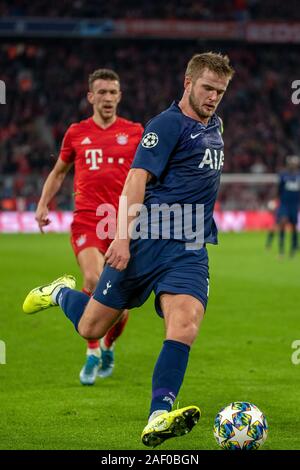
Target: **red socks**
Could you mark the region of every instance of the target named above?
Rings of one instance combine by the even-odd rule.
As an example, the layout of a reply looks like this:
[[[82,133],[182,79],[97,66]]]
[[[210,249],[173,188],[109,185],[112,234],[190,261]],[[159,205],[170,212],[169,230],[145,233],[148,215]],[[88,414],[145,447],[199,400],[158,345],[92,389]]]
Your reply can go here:
[[[104,343],[107,348],[110,348],[114,342],[122,333],[128,320],[128,313],[127,311],[123,313],[122,319],[116,322],[110,329],[107,333],[104,338]]]

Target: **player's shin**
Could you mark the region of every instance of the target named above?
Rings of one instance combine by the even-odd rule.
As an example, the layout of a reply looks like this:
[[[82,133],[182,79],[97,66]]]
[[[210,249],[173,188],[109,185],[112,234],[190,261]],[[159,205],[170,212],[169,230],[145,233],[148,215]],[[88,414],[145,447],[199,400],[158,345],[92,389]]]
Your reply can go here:
[[[182,384],[187,366],[189,356],[190,346],[181,342],[172,340],[165,340],[162,349],[155,366],[152,381],[152,398],[150,410],[150,418],[152,418],[154,413],[159,410],[171,411],[174,402]]]
[[[129,311],[125,310],[122,315],[120,319],[112,326],[103,339],[106,348],[111,348],[116,340],[122,333],[125,327],[128,320],[128,312]]]
[[[270,230],[268,233],[266,243],[266,249],[271,248],[272,243],[275,235],[275,231],[274,230]]]
[[[280,255],[284,255],[284,251],[285,237],[285,229],[283,228],[281,228],[279,234],[279,253]]]
[[[293,227],[292,231],[291,232],[291,241],[290,256],[294,256],[296,252],[298,249],[298,236],[297,227]]]
[[[100,358],[101,354],[100,347],[100,343],[98,339],[91,340],[87,340],[87,347],[85,364],[83,366],[80,371],[79,378],[82,385],[92,385],[95,383],[100,363]],[[91,298],[92,292],[84,288],[83,287],[82,292],[89,297]]]

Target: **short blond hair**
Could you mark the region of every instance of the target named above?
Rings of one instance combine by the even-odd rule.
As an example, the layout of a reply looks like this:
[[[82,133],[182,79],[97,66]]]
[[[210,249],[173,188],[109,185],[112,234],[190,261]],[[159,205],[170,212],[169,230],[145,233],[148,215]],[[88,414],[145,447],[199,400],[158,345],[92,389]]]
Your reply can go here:
[[[120,78],[118,74],[112,70],[103,68],[104,69],[99,69],[95,70],[92,74],[89,75],[88,82],[89,86],[89,90],[92,91],[92,87],[94,82],[99,79],[117,81],[120,85]]]
[[[188,63],[186,71],[184,76],[191,78],[194,83],[202,74],[205,69],[207,69],[215,73],[220,76],[225,77],[232,78],[235,72],[231,66],[229,62],[229,57],[220,53],[207,52],[207,53],[198,54],[194,55]]]

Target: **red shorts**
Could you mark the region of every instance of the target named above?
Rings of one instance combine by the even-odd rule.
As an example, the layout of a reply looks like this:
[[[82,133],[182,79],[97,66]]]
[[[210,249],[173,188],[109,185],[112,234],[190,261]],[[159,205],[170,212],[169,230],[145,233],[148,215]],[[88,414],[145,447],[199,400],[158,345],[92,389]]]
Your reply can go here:
[[[71,244],[76,257],[77,257],[80,252],[81,251],[88,247],[96,247],[104,255],[112,241],[109,237],[103,240],[98,237],[96,231],[98,223],[100,219],[95,217],[94,214],[92,216],[88,214],[81,214],[80,217],[75,216],[73,221],[71,225]]]

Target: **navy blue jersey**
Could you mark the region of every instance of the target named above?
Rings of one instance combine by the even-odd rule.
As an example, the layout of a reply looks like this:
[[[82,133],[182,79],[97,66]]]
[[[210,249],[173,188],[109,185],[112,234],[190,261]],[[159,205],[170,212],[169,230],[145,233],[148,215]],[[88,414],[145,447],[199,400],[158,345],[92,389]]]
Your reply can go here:
[[[300,203],[300,173],[290,173],[286,172],[279,175],[279,193],[280,203],[286,205],[291,206],[298,207]]]
[[[163,204],[184,206],[188,205],[191,209],[192,225],[195,230],[195,218],[198,210],[196,206],[200,206],[204,209],[203,218],[204,223],[203,232],[203,242],[217,244],[217,229],[213,217],[213,211],[220,182],[220,177],[224,161],[224,143],[222,137],[222,124],[220,119],[215,113],[210,119],[207,126],[183,114],[177,103],[174,102],[169,108],[151,120],[146,126],[143,137],[137,149],[133,163],[131,168],[143,168],[155,176],[147,185],[144,202],[145,206],[152,211],[154,206]],[[174,237],[174,232],[173,237],[186,241],[192,238],[184,234]]]

